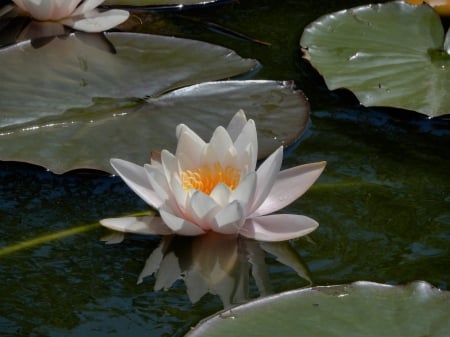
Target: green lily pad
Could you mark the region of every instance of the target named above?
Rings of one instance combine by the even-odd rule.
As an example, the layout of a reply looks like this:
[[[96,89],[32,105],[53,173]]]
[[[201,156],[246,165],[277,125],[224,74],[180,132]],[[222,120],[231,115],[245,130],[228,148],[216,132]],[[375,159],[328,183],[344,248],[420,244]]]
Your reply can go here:
[[[416,282],[406,286],[392,286],[368,282],[357,282],[349,285],[327,286],[310,288],[291,291],[256,300],[220,313],[202,322],[185,337],[215,337],[230,336],[263,337],[267,336],[300,337],[342,336],[351,337],[355,336],[376,337],[386,336],[395,337],[399,336],[445,337],[450,329],[449,309],[450,305],[450,293],[436,289],[425,282]]]
[[[24,161],[43,166],[57,173],[79,168],[90,168],[110,171],[109,158],[118,157],[141,163],[148,162],[150,150],[175,149],[175,126],[184,122],[207,139],[218,125],[226,125],[236,111],[243,108],[256,121],[260,134],[260,155],[265,156],[281,145],[288,145],[296,140],[305,128],[309,115],[309,107],[303,95],[292,89],[292,83],[281,83],[270,81],[236,81],[204,82],[235,76],[253,69],[258,65],[255,60],[242,59],[229,49],[197,41],[167,37],[136,34],[111,33],[107,35],[117,52],[111,53],[83,35],[72,35],[64,39],[58,38],[36,49],[28,42],[1,50],[2,78],[0,85],[0,160]]]
[[[326,83],[330,89],[345,88],[352,90],[361,103],[367,106],[388,106],[416,111],[432,117],[450,113],[450,74],[449,33],[445,36],[439,15],[428,5],[415,6],[399,1],[380,4],[373,4],[349,9],[323,16],[305,28],[300,43],[305,53],[304,57],[324,76]]]

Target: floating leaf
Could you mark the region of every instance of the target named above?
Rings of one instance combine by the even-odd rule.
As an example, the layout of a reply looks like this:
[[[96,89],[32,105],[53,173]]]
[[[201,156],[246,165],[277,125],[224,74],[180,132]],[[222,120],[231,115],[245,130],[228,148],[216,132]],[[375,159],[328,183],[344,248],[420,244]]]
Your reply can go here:
[[[413,336],[442,337],[447,336],[450,328],[449,312],[450,300],[450,293],[436,289],[424,282],[416,282],[406,286],[392,286],[368,282],[357,282],[349,285],[327,286],[295,290],[256,300],[220,313],[202,322],[185,337],[217,337],[238,335],[249,337],[255,336],[259,337],[272,336],[294,337],[312,336],[316,337],[329,336],[387,336],[394,337]]]
[[[417,111],[432,117],[450,113],[450,101],[449,96],[450,86],[448,41],[444,47],[444,31],[438,14],[427,5],[415,6],[399,1],[382,4],[373,4],[354,8],[323,16],[305,28],[300,43],[306,56],[324,77],[329,89],[347,88],[353,91],[358,99],[366,106],[389,106]]]
[[[250,118],[255,118],[260,131],[261,155],[266,155],[282,144],[287,145],[295,141],[303,130],[308,119],[309,107],[303,95],[292,90],[292,84],[267,81],[233,81],[211,82],[190,86],[204,81],[230,77],[254,69],[257,65],[257,61],[242,59],[229,49],[197,41],[149,35],[114,33],[107,36],[117,52],[115,54],[83,35],[72,35],[65,39],[56,39],[35,50],[27,41],[0,51],[3,76],[0,85],[0,159],[31,162],[48,168],[58,173],[77,168],[91,168],[111,171],[108,158],[117,157],[140,163],[148,162],[150,151],[164,148],[175,149],[175,126],[180,123],[188,124],[206,139],[218,125],[226,125],[231,116],[240,109],[244,109]]]

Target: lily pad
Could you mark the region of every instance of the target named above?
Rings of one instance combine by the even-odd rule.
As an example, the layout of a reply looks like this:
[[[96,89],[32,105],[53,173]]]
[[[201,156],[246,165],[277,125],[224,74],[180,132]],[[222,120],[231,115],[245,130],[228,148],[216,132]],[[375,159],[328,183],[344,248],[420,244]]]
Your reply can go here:
[[[254,118],[260,132],[261,156],[267,155],[281,144],[287,145],[295,141],[305,128],[309,115],[309,107],[303,95],[292,89],[292,83],[281,83],[270,81],[237,81],[203,82],[231,77],[254,69],[259,64],[254,60],[242,59],[229,49],[197,41],[168,37],[121,33],[113,33],[106,35],[117,52],[112,54],[81,35],[72,35],[63,39],[57,38],[39,48],[33,48],[30,41],[0,50],[0,59],[3,67],[0,88],[0,160],[24,161],[43,166],[57,173],[79,168],[89,168],[111,171],[108,158],[117,157],[140,163],[148,162],[150,151],[165,148],[173,150],[175,143],[175,125],[185,122],[207,139],[217,125],[226,125],[231,116],[240,109],[244,109],[250,118]]]
[[[413,336],[442,337],[447,336],[450,328],[449,310],[450,306],[450,293],[438,290],[425,282],[416,282],[406,286],[393,286],[369,282],[358,282],[348,285],[326,286],[291,291],[256,300],[222,312],[202,322],[185,336],[194,337],[217,337],[237,335],[251,337],[277,336],[292,337],[312,336],[316,337],[343,336],[349,337],[358,336],[374,337],[387,336],[393,337]]]
[[[382,4],[373,4],[344,10],[321,17],[305,28],[300,43],[307,59],[313,64],[324,77],[329,89],[346,88],[352,90],[361,103],[367,106],[388,106],[416,111],[432,117],[450,113],[450,72],[449,36],[444,36],[444,31],[439,15],[428,5],[414,6],[400,0]]]

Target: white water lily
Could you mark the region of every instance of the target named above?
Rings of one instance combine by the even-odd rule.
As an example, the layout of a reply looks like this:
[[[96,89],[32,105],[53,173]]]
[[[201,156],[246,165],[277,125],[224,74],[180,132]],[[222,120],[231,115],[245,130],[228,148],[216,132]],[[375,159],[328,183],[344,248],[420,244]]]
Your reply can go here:
[[[39,21],[49,21],[58,22],[77,30],[87,32],[99,32],[107,30],[116,26],[127,20],[129,16],[129,12],[122,10],[110,10],[101,12],[96,9],[104,0],[16,0],[12,1],[24,12],[28,15]]]
[[[226,129],[220,126],[214,132],[208,144],[202,140],[197,134],[184,124],[179,125],[176,131],[178,142],[175,155],[164,149],[159,159],[152,158],[150,163],[142,166],[120,159],[112,159],[110,164],[132,190],[151,206],[159,211],[160,217],[130,217],[105,219],[101,221],[102,225],[114,230],[144,234],[174,234],[195,236],[211,231],[226,234],[238,234],[248,238],[265,241],[282,241],[306,235],[318,227],[318,223],[309,217],[292,214],[270,214],[288,205],[302,195],[315,181],[320,175],[327,163],[321,162],[307,164],[280,171],[283,155],[283,147],[279,147],[256,169],[258,148],[256,128],[253,120],[247,120],[244,112],[240,111],[233,118]]]

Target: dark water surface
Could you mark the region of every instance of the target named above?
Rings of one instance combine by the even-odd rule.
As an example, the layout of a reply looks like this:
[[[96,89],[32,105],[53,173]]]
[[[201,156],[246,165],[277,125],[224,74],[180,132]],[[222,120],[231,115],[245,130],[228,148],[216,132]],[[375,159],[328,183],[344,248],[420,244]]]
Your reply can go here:
[[[360,107],[354,97],[347,91],[329,92],[318,74],[300,56],[299,39],[305,25],[323,14],[366,2],[362,1],[256,1],[241,0],[240,3],[179,13],[138,14],[144,25],[131,27],[136,32],[171,34],[217,43],[236,50],[241,56],[259,59],[262,67],[256,78],[294,81],[308,95],[312,108],[311,125],[301,142],[285,159],[285,167],[323,160],[328,162],[325,172],[313,188],[285,211],[311,216],[319,221],[321,227],[309,237],[294,241],[293,246],[301,257],[316,285],[340,284],[361,280],[400,284],[422,279],[442,289],[448,289],[450,260],[450,121],[444,118],[430,120],[417,114],[397,110]],[[167,291],[152,292],[155,281],[153,277],[146,278],[143,284],[137,285],[136,280],[148,256],[159,244],[159,238],[129,238],[119,245],[106,245],[98,240],[107,232],[94,224],[100,219],[145,210],[146,205],[117,178],[97,172],[74,172],[59,176],[27,164],[0,162],[0,248],[43,237],[41,243],[0,253],[0,336],[181,336],[201,319],[221,309],[223,305],[217,296],[207,295],[194,304],[190,302],[183,282],[178,281]],[[308,284],[293,271],[267,254],[266,262],[270,267],[270,280],[274,291],[279,292]],[[203,24],[192,21],[193,18],[222,25],[271,44],[264,46],[210,30]],[[79,233],[51,240],[48,234],[63,232],[71,228],[79,228]],[[256,282],[250,281],[250,295],[257,295]]]

